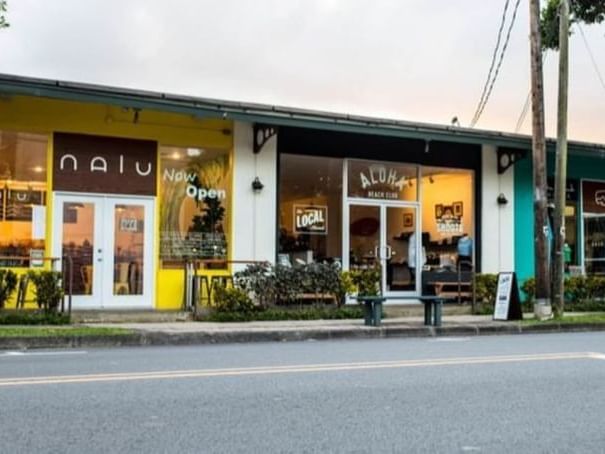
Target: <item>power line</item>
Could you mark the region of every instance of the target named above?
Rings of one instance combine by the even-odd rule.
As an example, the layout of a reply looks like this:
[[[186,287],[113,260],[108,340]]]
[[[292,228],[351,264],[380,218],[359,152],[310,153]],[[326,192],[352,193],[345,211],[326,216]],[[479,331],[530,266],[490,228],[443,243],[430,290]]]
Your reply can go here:
[[[588,52],[594,69],[597,75],[604,90],[605,90],[605,81],[601,73],[593,53],[591,49],[584,33],[583,29],[579,23],[577,23],[576,26],[579,30],[585,46]]]
[[[518,8],[520,4],[520,0],[517,0],[514,8],[512,18],[508,28],[507,33],[494,74],[482,104],[479,105],[472,122],[471,123],[471,127],[475,126],[483,112],[491,94],[496,80],[499,74],[503,59],[509,43],[511,34],[517,15]]]
[[[511,0],[506,0],[498,32],[497,38],[496,45],[493,52],[489,70],[488,75],[483,88],[478,105],[470,125],[476,124],[476,118],[482,104],[483,104],[488,87],[491,79],[497,56],[500,45],[502,33],[506,20],[506,16],[510,1]]]

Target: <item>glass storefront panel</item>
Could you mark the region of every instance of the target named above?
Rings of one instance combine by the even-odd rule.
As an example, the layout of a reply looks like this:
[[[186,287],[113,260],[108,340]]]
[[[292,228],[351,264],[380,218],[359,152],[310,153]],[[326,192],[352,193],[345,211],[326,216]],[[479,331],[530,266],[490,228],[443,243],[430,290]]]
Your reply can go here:
[[[0,131],[0,256],[23,257],[29,257],[31,250],[44,250],[45,244],[46,195],[47,193],[46,176],[47,137],[42,135],[5,131]],[[0,266],[28,266],[28,260],[0,260]]]
[[[459,262],[463,268],[468,267],[473,263],[474,235],[474,171],[431,167],[422,167],[422,244],[426,251],[426,265],[431,268],[444,268],[455,269]]]
[[[160,258],[164,268],[182,266],[183,259],[203,259],[213,263],[208,263],[207,268],[225,268],[230,245],[227,236],[230,219],[231,194],[230,190],[231,164],[229,150],[224,149],[160,147],[161,170],[160,247]]]
[[[113,291],[114,295],[143,295],[145,228],[145,207],[139,205],[117,204],[114,211],[114,274]]]
[[[587,274],[597,274],[601,275],[605,274],[605,182],[591,181],[582,181],[582,195],[584,242],[584,272]]]
[[[62,208],[63,214],[62,237],[62,256],[70,256],[72,261],[74,271],[73,278],[73,295],[91,295],[93,291],[94,271],[94,249],[101,247],[97,242],[95,235],[95,217],[96,211],[94,203],[86,203],[64,202]]]
[[[349,269],[354,270],[371,268],[380,264],[382,254],[380,233],[381,225],[381,214],[379,206],[350,205],[349,210],[349,219],[350,223],[349,232]]]
[[[347,165],[348,197],[397,201],[417,201],[418,192],[417,177],[418,170],[417,166],[394,163],[389,163],[355,160],[348,160]]]
[[[414,291],[416,287],[416,279],[418,268],[424,265],[423,257],[417,257],[417,244],[416,225],[417,209],[413,207],[397,207],[387,206],[386,212],[386,291]]]
[[[342,181],[343,159],[284,154],[280,157],[279,192],[279,261],[284,264],[307,263],[314,261],[342,261]]]

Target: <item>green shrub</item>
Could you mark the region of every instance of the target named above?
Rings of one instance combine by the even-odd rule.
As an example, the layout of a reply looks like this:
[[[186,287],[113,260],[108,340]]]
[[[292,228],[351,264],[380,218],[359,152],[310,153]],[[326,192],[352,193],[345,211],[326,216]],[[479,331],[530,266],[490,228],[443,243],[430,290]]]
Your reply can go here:
[[[218,312],[222,312],[246,314],[253,312],[255,308],[254,304],[247,294],[242,289],[235,287],[226,288],[219,285],[215,292],[213,309]]]
[[[267,264],[253,265],[249,266],[244,270],[235,274],[234,279],[235,286],[241,289],[263,308],[278,304],[290,304],[296,302],[302,294],[328,295],[334,295],[339,305],[343,300],[345,295],[353,290],[351,275],[342,272],[339,264],[321,263],[311,263],[292,267],[280,265],[272,266]]]
[[[359,305],[326,308],[318,307],[299,308],[293,309],[282,309],[270,308],[268,309],[256,308],[251,312],[244,313],[240,312],[231,312],[213,311],[202,319],[203,321],[222,322],[266,321],[295,320],[316,320],[339,319],[359,319],[363,318],[363,308]]]
[[[381,267],[371,267],[373,268],[362,269],[350,271],[350,274],[352,282],[356,288],[358,295],[369,296],[375,296],[380,295],[380,291]]]
[[[535,297],[535,278],[532,277],[525,280],[520,288],[523,293],[525,297],[523,300],[525,305],[529,306],[533,305]]]
[[[9,270],[0,270],[0,309],[3,309],[14,291],[15,291],[17,284],[17,276],[13,271]]]
[[[68,315],[64,314],[33,311],[17,311],[7,310],[0,313],[0,325],[62,325],[71,323]]]
[[[60,272],[52,271],[29,271],[29,277],[34,285],[35,300],[39,308],[43,309],[46,312],[57,312],[61,303],[63,297],[62,280],[62,276]]]
[[[489,314],[493,312],[497,292],[498,274],[477,274],[475,278],[475,285],[476,303],[475,312],[478,314]]]

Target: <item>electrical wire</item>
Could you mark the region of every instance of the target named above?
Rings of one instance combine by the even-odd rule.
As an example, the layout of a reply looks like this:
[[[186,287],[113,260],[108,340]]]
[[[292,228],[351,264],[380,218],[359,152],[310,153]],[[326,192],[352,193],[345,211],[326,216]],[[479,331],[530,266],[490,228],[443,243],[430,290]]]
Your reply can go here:
[[[474,127],[480,118],[491,95],[495,82],[497,79],[510,39],[511,34],[517,15],[518,9],[520,4],[520,0],[517,0],[513,12],[511,21],[508,28],[506,37],[500,53],[499,59],[487,91],[482,103],[480,103],[474,116],[470,126]]]
[[[496,45],[493,52],[489,70],[488,75],[483,88],[478,105],[472,120],[471,124],[475,123],[476,118],[481,106],[483,103],[492,75],[499,49],[503,30],[506,21],[506,17],[510,1],[511,0],[506,0],[505,3],[499,28],[497,36]]]
[[[590,57],[593,67],[597,75],[604,90],[605,90],[605,81],[596,61],[596,60],[587,40],[585,35],[583,29],[579,23],[576,23],[576,27],[579,29],[582,39]]]

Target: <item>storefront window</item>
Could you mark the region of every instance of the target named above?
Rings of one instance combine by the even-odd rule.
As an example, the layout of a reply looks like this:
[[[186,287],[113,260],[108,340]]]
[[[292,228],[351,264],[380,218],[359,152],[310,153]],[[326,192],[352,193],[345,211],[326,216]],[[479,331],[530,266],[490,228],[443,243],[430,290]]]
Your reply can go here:
[[[347,162],[348,193],[349,198],[361,198],[385,200],[400,201],[417,201],[417,167],[413,166],[396,163],[378,163],[370,161],[351,160]]]
[[[473,262],[474,238],[474,176],[471,170],[446,169],[434,167],[422,167],[422,247],[426,255],[426,265],[432,268],[456,268],[459,262],[463,268],[468,268]]]
[[[566,185],[566,199],[564,212],[565,222],[565,240],[564,253],[565,269],[567,273],[573,270],[570,267],[578,266],[578,257],[577,220],[578,222],[577,211],[579,187],[577,180],[567,180]],[[552,217],[554,214],[554,178],[550,177],[547,180],[547,191],[549,207],[552,207],[549,211],[550,222],[552,227],[554,221]]]
[[[231,195],[229,186],[231,170],[229,150],[192,148],[160,147],[161,168],[160,172],[161,186],[160,231],[160,256],[163,268],[181,266],[184,259],[199,259],[206,260],[206,268],[226,268],[229,248],[228,233],[230,214]]]
[[[584,235],[584,269],[587,274],[605,274],[605,182],[582,181],[582,196]]]
[[[42,255],[45,247],[46,191],[46,168],[47,136],[17,132],[0,131],[0,257],[29,257],[33,250],[37,255]],[[29,266],[29,260],[0,258],[0,266]]]
[[[283,154],[280,157],[279,234],[279,262],[283,264],[307,263],[315,261],[342,261],[342,181],[343,159]]]

